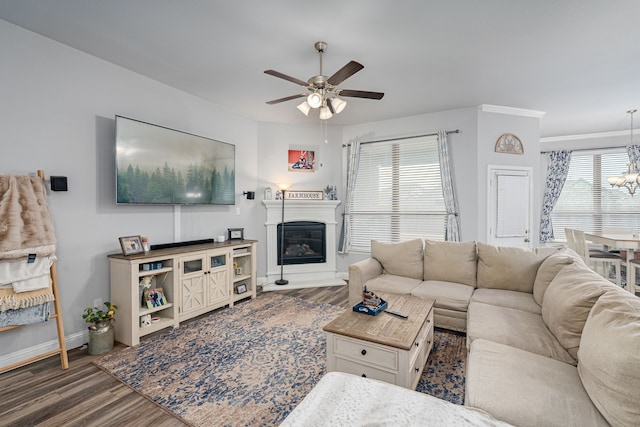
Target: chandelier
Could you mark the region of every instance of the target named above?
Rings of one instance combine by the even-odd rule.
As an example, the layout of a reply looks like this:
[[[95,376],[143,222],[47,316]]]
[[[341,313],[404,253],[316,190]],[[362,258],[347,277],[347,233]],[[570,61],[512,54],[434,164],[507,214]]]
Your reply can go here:
[[[612,176],[607,178],[607,182],[613,187],[626,188],[633,197],[640,184],[638,180],[639,174],[634,163],[630,162],[628,165],[628,170],[620,176]],[[633,114],[638,111],[635,109],[627,111],[631,119],[630,132],[630,141],[629,145],[633,145]]]

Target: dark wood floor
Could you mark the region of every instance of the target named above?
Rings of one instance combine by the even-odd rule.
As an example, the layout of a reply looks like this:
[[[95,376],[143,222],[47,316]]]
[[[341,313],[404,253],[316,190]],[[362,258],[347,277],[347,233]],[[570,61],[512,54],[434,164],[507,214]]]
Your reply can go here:
[[[0,426],[125,426],[129,427],[148,426],[185,426],[181,421],[101,370],[91,363],[97,356],[88,355],[87,350],[75,349],[68,352],[70,365],[68,370],[61,370],[59,357],[54,356],[5,373],[0,375]],[[348,286],[281,291],[276,292],[315,301],[348,307]]]

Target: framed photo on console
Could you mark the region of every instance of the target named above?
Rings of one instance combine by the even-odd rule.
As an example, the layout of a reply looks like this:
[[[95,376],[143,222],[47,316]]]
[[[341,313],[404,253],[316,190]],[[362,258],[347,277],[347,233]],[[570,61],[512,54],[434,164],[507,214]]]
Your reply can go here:
[[[120,237],[119,239],[123,255],[129,255],[136,254],[144,252],[144,248],[142,243],[141,236],[132,236]]]
[[[246,284],[240,284],[236,286],[236,293],[239,294],[246,293],[247,291],[247,289]]]

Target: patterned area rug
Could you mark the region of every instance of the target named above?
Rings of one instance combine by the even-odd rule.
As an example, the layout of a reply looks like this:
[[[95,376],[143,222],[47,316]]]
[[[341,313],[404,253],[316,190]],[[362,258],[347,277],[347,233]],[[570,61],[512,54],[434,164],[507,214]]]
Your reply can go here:
[[[429,356],[422,375],[417,386],[416,390],[460,405],[464,403],[465,390],[466,346],[466,334],[440,329],[436,329],[434,335],[434,346]]]
[[[325,339],[322,327],[343,312],[344,308],[266,292],[254,300],[241,303],[230,309],[219,310],[208,316],[186,323],[179,328],[144,338],[140,346],[109,354],[95,361],[96,365],[190,424],[196,426],[227,425],[278,425],[308,393],[325,372]],[[449,333],[436,331],[434,350],[417,389],[448,400],[453,397],[456,403],[462,403],[464,384],[464,361],[452,371],[437,355],[447,347]]]

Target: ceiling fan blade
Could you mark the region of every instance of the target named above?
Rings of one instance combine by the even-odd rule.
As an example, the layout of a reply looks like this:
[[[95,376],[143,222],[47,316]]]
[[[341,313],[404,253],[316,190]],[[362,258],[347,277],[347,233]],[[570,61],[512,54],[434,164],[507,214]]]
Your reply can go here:
[[[266,104],[272,105],[283,102],[307,96],[307,94],[295,94],[297,95],[293,95],[286,97],[277,99],[265,102],[268,103]]]
[[[331,76],[327,81],[330,85],[337,86],[345,80],[350,77],[357,72],[365,67],[361,64],[352,60]]]
[[[309,83],[306,82],[296,78],[287,75],[274,70],[265,70],[264,73],[292,82],[305,87],[309,86]]]
[[[384,93],[367,91],[353,90],[343,89],[345,90],[340,90],[338,95],[341,96],[350,97],[363,98],[379,100],[383,98]]]

